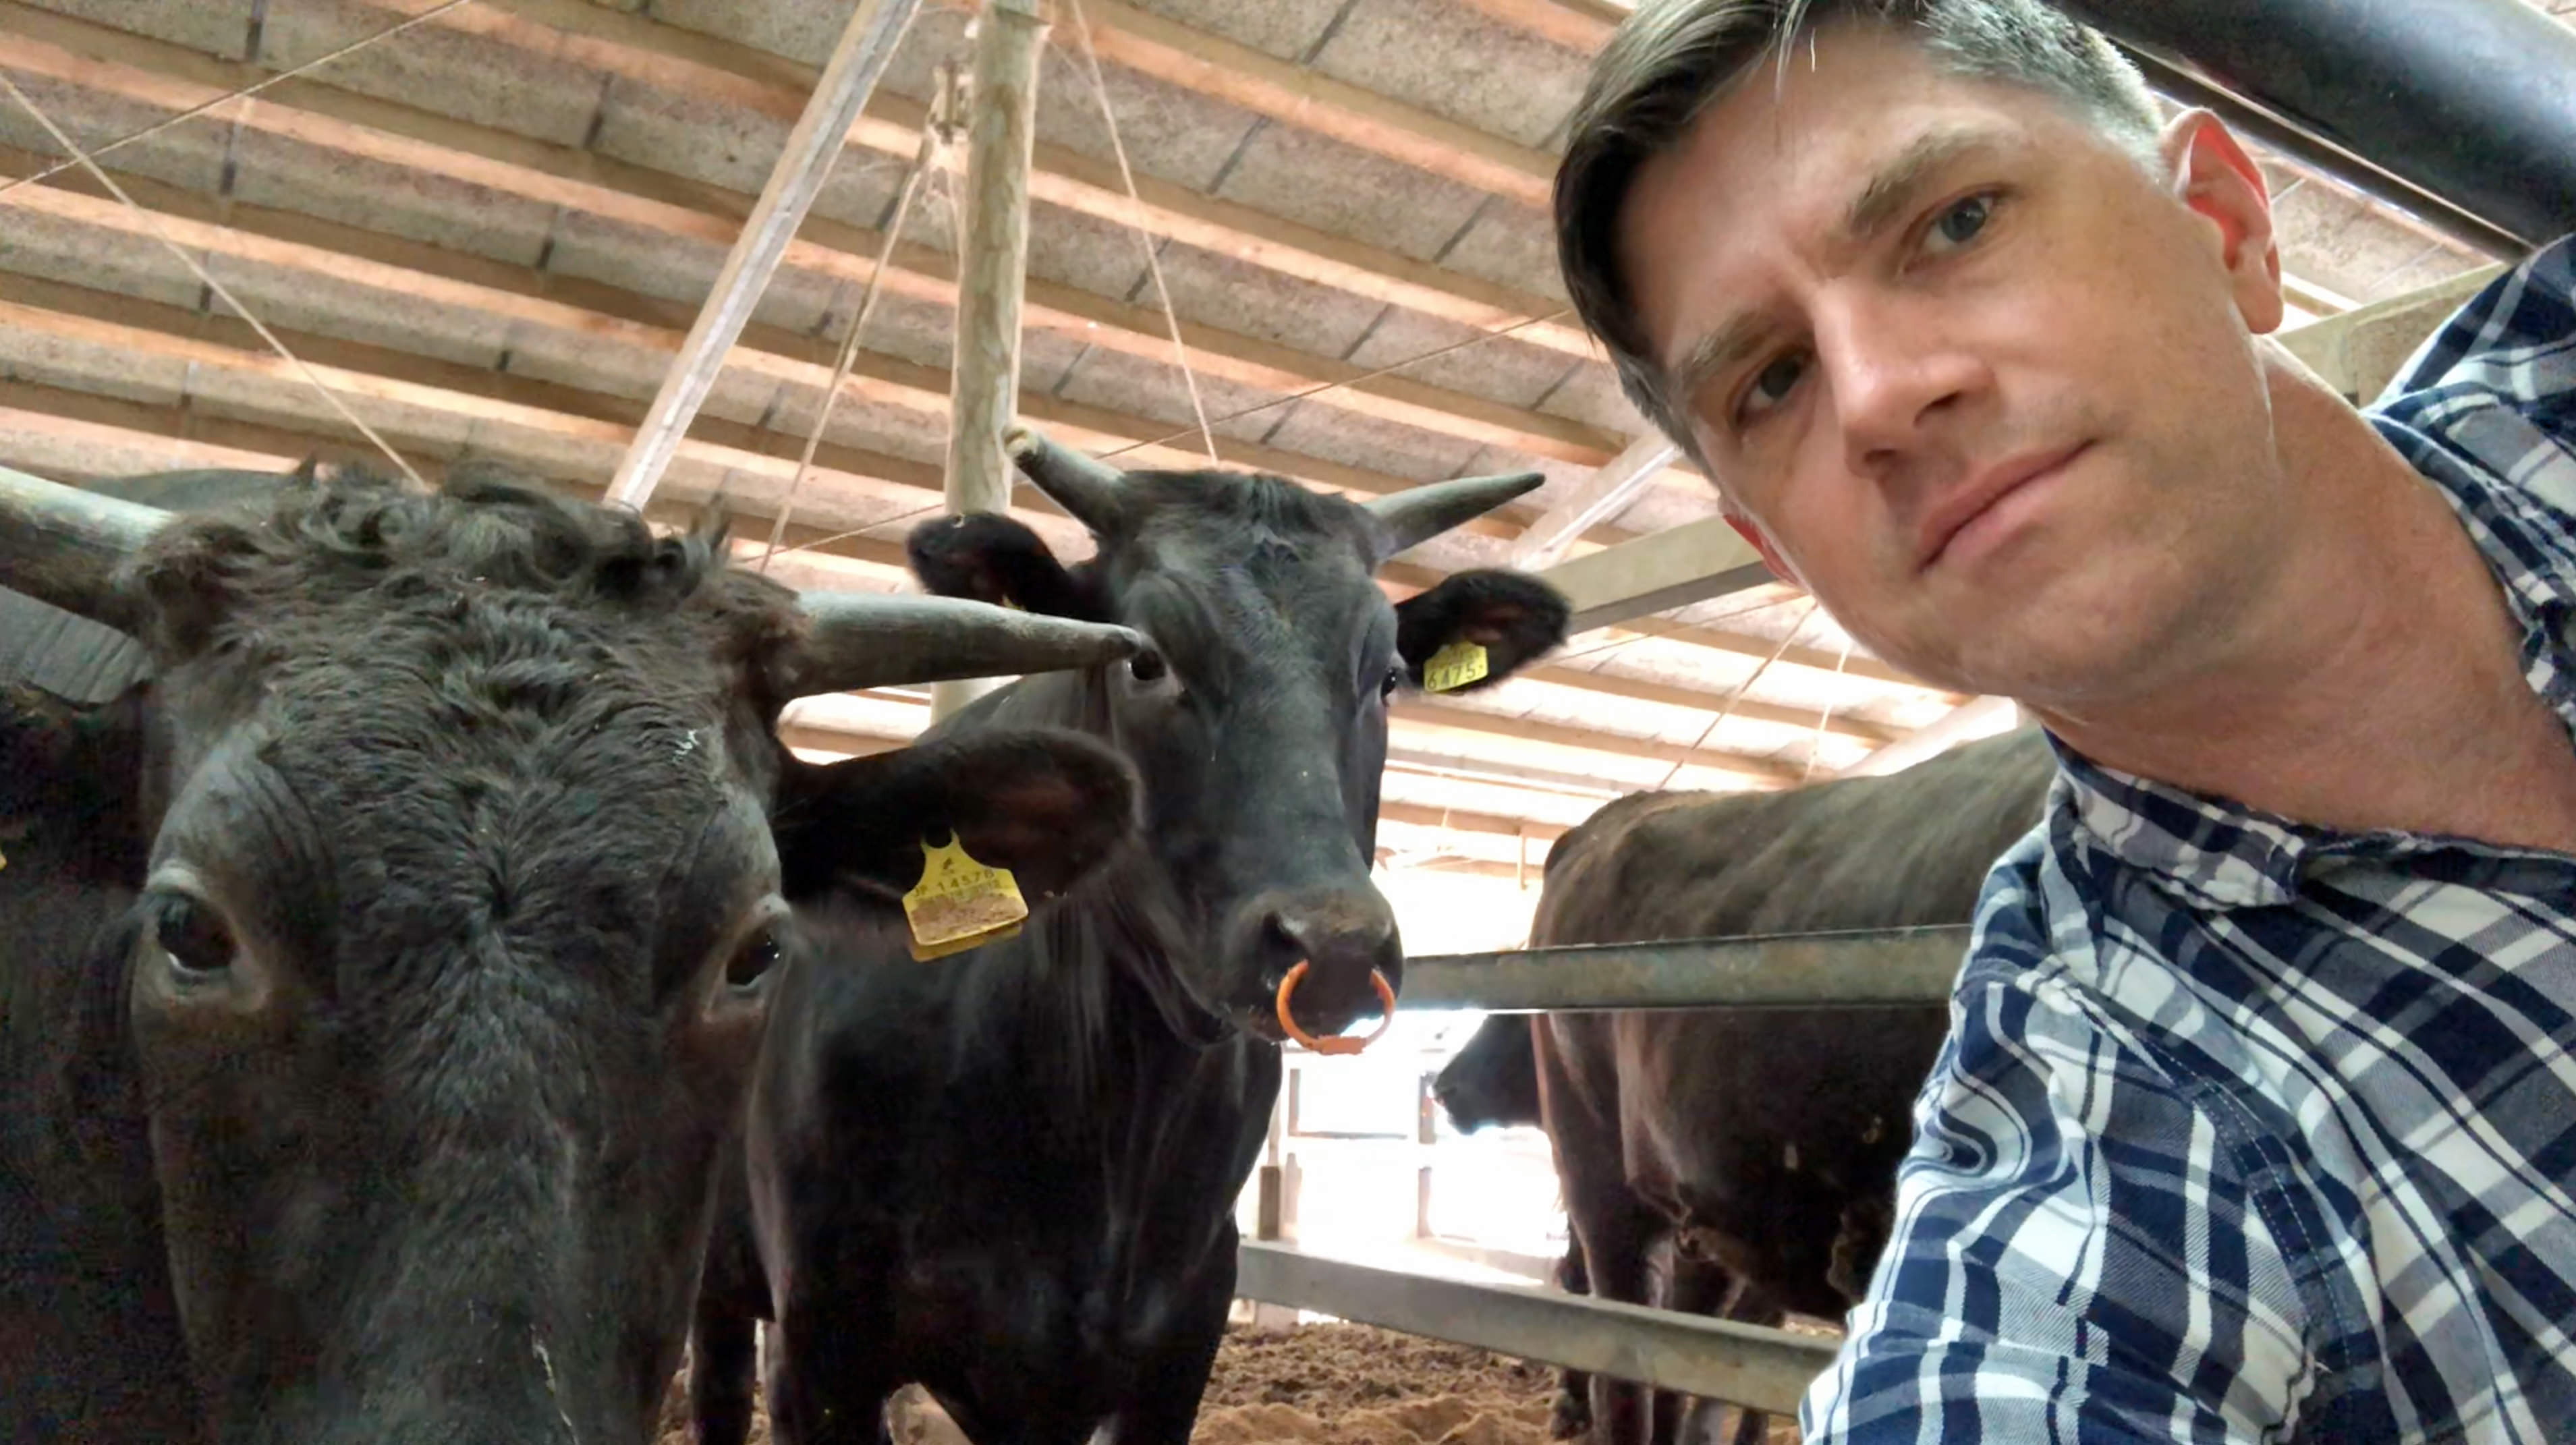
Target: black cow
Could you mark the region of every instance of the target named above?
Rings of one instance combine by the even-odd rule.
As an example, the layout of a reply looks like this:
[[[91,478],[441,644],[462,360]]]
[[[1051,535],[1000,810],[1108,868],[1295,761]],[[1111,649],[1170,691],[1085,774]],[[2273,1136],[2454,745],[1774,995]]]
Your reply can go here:
[[[1530,1016],[1516,1013],[1490,1013],[1437,1074],[1432,1085],[1433,1096],[1454,1127],[1470,1135],[1490,1127],[1543,1126]],[[1565,1368],[1549,1426],[1553,1438],[1570,1439],[1588,1432],[1590,1421],[1589,1372]],[[1589,1283],[1579,1242],[1571,1238],[1555,1272],[1558,1286],[1571,1294],[1589,1293]]]
[[[1865,1289],[1892,1222],[1894,1170],[1911,1140],[1911,1106],[1947,1029],[1947,1008],[1934,1006],[1828,1011],[1645,1011],[1496,1016],[1485,1027],[1500,1036],[1519,1026],[1532,1047],[1540,1107],[1589,1288],[1600,1297],[1776,1324],[1787,1311],[1838,1318]],[[2037,823],[2056,765],[2042,734],[2031,729],[1973,744],[1891,776],[1835,780],[1769,794],[1639,794],[1610,803],[1552,847],[1532,936],[1535,947],[1967,923],[1990,864]],[[1604,1445],[1673,1440],[1685,1425],[1682,1402],[1627,1382],[1591,1376],[1587,1416]],[[1657,1246],[1669,1248],[1667,1279],[1651,1279]],[[1760,1439],[1762,1417],[1747,1414],[1737,1438]]]
[[[918,874],[921,833],[946,829],[1016,869],[1033,897],[1067,886],[1133,834],[1134,774],[1113,752],[1072,732],[995,731],[819,768],[790,756],[772,730],[785,701],[858,685],[1097,662],[1134,651],[1135,635],[946,600],[797,594],[721,564],[722,521],[659,539],[636,518],[460,468],[442,493],[310,469],[295,476],[174,479],[173,499],[271,496],[236,513],[190,517],[0,472],[0,607],[21,679],[0,696],[0,1439],[477,1443],[641,1438],[683,1341],[718,1172],[739,1126],[795,899],[880,910]]]
[[[1393,608],[1371,578],[1379,562],[1535,487],[1535,475],[1441,483],[1360,506],[1271,477],[1217,472],[1122,474],[1017,431],[1010,445],[1027,476],[1097,537],[1098,557],[1068,570],[1026,528],[994,516],[930,524],[911,538],[915,565],[931,589],[1138,627],[1155,647],[1122,665],[1021,681],[945,721],[931,736],[957,740],[1036,721],[1075,727],[1115,744],[1144,777],[1147,842],[1077,890],[1041,925],[936,969],[914,965],[884,936],[852,926],[806,930],[833,965],[799,972],[763,1062],[748,1143],[753,1218],[766,1279],[710,1280],[699,1321],[700,1427],[709,1444],[738,1440],[752,1315],[776,1300],[770,1416],[784,1441],[875,1440],[888,1393],[919,1381],[976,1441],[1079,1445],[1105,1420],[1123,1445],[1180,1445],[1187,1441],[1234,1289],[1236,1202],[1262,1139],[1280,1075],[1274,996],[1294,963],[1311,966],[1290,1004],[1300,1028],[1326,1035],[1377,1009],[1371,972],[1399,980],[1402,951],[1391,909],[1369,879],[1389,703],[1447,643],[1484,646],[1492,681],[1561,640],[1568,607],[1549,587],[1519,573],[1467,571]]]

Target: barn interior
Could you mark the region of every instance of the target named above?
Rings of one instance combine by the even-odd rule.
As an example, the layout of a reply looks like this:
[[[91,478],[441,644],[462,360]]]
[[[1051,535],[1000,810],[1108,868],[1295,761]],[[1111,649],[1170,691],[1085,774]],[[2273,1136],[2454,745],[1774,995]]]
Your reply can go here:
[[[1804,597],[1771,579],[1719,518],[1711,489],[1638,415],[1567,310],[1545,219],[1553,155],[1593,54],[1622,12],[1613,0],[1061,0],[1044,8],[1037,70],[1016,411],[1057,438],[1125,465],[1255,468],[1361,498],[1472,473],[1538,469],[1547,485],[1495,517],[1405,555],[1382,578],[1401,597],[1463,566],[1546,567],[1576,601],[1578,634],[1544,665],[1478,694],[1414,697],[1396,708],[1380,837],[1381,868],[1417,952],[1506,946],[1521,935],[1547,844],[1606,800],[1642,788],[1766,789],[1902,763],[2012,724],[2011,709],[1923,686],[1868,654]],[[832,55],[854,6],[739,0],[10,0],[0,4],[0,206],[0,463],[61,481],[208,465],[283,468],[313,455],[435,473],[465,458],[494,459],[595,495],[607,490]],[[664,521],[727,497],[739,547],[790,583],[903,590],[902,535],[940,507],[952,367],[976,7],[938,0],[912,13],[785,253],[644,505]],[[2517,242],[2502,225],[2285,123],[2249,124],[2279,206],[2294,333],[2356,391],[2374,389],[2421,329],[2374,353],[2351,342],[2391,312],[2456,298]],[[818,757],[896,746],[930,719],[929,689],[875,690],[800,703],[794,739]],[[1089,550],[1084,532],[1023,484],[1009,503],[1069,559]],[[2179,60],[2155,72],[2174,104],[2207,102],[2214,88]],[[71,155],[91,151],[123,199]],[[2273,115],[2222,91],[2232,117]],[[2529,0],[2564,23],[2570,0]]]
[[[1709,483],[1630,405],[1564,299],[1547,218],[1549,183],[1588,64],[1627,10],[1620,0],[307,0],[0,0],[0,465],[68,483],[190,467],[290,468],[310,457],[438,475],[463,461],[493,460],[678,526],[721,496],[741,558],[796,586],[911,591],[901,539],[943,508],[959,376],[975,52],[988,27],[1016,26],[1037,40],[1012,411],[1062,442],[1127,467],[1241,467],[1362,499],[1474,474],[1538,470],[1541,490],[1382,569],[1396,598],[1469,566],[1539,568],[1574,600],[1577,632],[1559,653],[1492,689],[1395,706],[1379,833],[1379,877],[1415,954],[1514,948],[1525,938],[1546,847],[1608,800],[1643,789],[1765,790],[1897,768],[2016,724],[2011,705],[1930,687],[1869,654],[1799,591],[1774,580],[1721,518]],[[2076,5],[2138,56],[2168,107],[2213,106],[2257,152],[2276,203],[2292,350],[2357,401],[2375,395],[2440,318],[2576,206],[2576,124],[2564,104],[2576,0],[2448,0],[2403,7],[2102,0]],[[1447,1141],[1435,1191],[1412,1083],[1473,1017],[1408,1018],[1369,1069],[1302,1070],[1268,1160],[1346,1172],[1304,1219],[1309,1243],[1441,1236],[1483,1241],[1455,1257],[1530,1275],[1555,1245],[1543,1140]],[[858,12],[904,16],[854,122],[813,161],[814,191],[729,347],[697,336]],[[932,720],[931,687],[807,698],[791,710],[789,740],[816,760],[899,747]],[[697,365],[706,389],[641,494],[626,484],[676,372]],[[1069,561],[1091,550],[1085,530],[1023,482],[1008,503]],[[2507,54],[2497,9],[2546,18],[2565,47]]]

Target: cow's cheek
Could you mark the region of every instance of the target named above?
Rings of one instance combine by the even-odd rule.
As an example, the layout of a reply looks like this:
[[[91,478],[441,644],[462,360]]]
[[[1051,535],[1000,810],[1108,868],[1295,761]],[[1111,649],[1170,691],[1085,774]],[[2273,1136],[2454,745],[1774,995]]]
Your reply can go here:
[[[347,1120],[363,1109],[344,1089],[312,1077],[323,1070],[299,1048],[294,1010],[273,997],[252,1004],[181,997],[147,977],[136,980],[130,1017],[147,1111],[171,1282],[203,1390],[221,1400],[247,1378],[294,1373],[279,1348],[292,1353],[310,1328],[290,1302],[319,1297],[334,1250],[323,1229],[349,1195],[321,1177],[330,1161],[354,1159]],[[265,1342],[264,1358],[246,1354],[254,1342]]]

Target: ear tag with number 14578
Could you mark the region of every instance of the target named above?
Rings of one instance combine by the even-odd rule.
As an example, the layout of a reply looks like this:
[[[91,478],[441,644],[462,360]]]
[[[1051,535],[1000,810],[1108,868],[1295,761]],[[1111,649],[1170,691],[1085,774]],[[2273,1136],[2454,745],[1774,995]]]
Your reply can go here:
[[[902,899],[910,927],[910,950],[916,961],[927,961],[1016,935],[1029,910],[1010,871],[980,864],[964,851],[962,840],[953,838],[937,847],[923,843],[924,867],[920,881]]]

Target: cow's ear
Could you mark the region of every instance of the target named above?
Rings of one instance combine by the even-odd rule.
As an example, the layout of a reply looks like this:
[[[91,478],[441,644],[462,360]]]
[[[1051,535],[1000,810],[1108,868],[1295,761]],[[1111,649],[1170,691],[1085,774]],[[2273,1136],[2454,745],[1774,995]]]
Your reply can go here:
[[[926,846],[957,840],[976,862],[1011,871],[1026,901],[1033,905],[1071,889],[1136,836],[1139,829],[1138,781],[1126,759],[1096,740],[1067,730],[1031,728],[969,733],[829,765],[791,763],[772,822],[787,898],[800,904],[835,892],[856,901],[893,904],[922,879]]]
[[[1025,611],[1089,621],[1109,621],[1090,567],[1065,568],[1035,531],[1017,520],[994,514],[972,513],[938,519],[916,527],[907,540],[907,555],[917,577],[930,593],[1020,608]]]
[[[1500,569],[1473,569],[1453,574],[1434,587],[1397,604],[1398,648],[1415,687],[1425,686],[1424,669],[1436,655],[1455,644],[1472,644],[1485,650],[1485,675],[1445,691],[1466,691],[1492,684],[1564,640],[1570,615],[1569,602],[1550,585],[1527,573]]]
[[[140,799],[146,744],[145,699],[149,684],[139,684],[120,697],[96,706],[75,706],[34,687],[0,685],[0,857],[29,877],[39,870],[89,884],[132,886],[142,875],[148,852]]]

